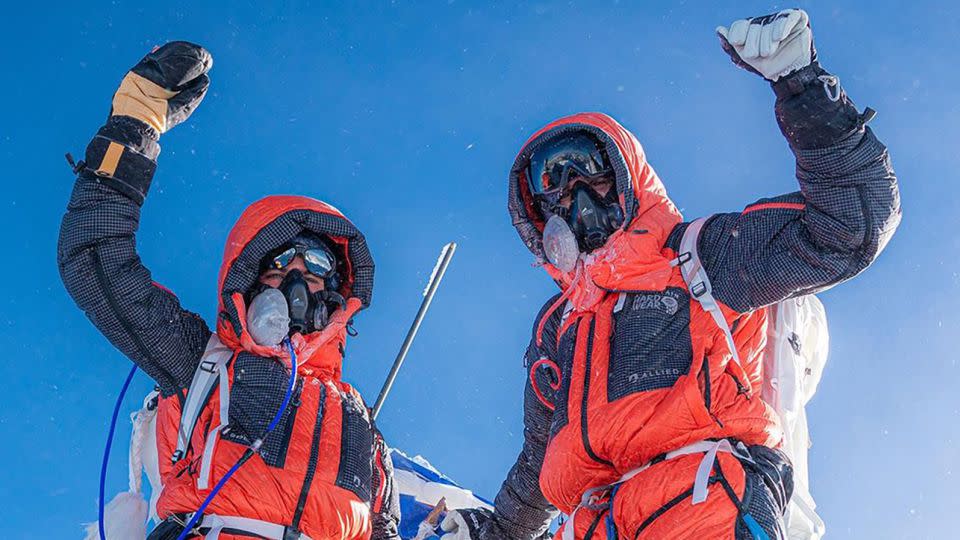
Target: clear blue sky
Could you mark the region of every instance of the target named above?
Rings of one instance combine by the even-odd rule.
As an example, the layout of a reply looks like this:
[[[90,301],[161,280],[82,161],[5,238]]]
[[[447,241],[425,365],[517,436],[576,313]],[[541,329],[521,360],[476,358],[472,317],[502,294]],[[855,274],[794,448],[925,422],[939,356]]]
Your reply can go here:
[[[21,2],[5,8],[0,163],[6,177],[0,213],[5,246],[0,343],[8,358],[1,365],[0,432],[7,470],[0,474],[0,536],[7,538],[79,538],[79,523],[94,517],[100,455],[113,401],[129,365],[77,310],[60,283],[55,262],[57,229],[73,182],[62,153],[80,154],[107,114],[111,95],[126,70],[154,45],[180,38],[204,44],[215,56],[211,92],[188,123],[163,136],[160,166],[144,210],[138,245],[155,278],[178,293],[184,305],[214,321],[216,276],[226,233],[245,205],[268,193],[301,193],[326,200],[342,209],[365,233],[378,265],[373,305],[357,319],[360,335],[349,344],[345,376],[373,400],[418,304],[422,288],[442,244],[453,239],[461,245],[380,422],[390,443],[410,453],[422,453],[447,474],[486,496],[493,496],[521,445],[522,356],[536,311],[555,288],[518,239],[506,213],[506,172],[525,137],[554,117],[586,109],[609,112],[637,134],[675,201],[689,217],[741,208],[758,197],[794,191],[793,159],[774,122],[772,94],[763,81],[731,66],[712,33],[715,25],[792,6],[752,0],[733,3],[546,2],[530,3],[406,2],[316,6],[241,1],[230,10],[172,2],[62,4]],[[832,357],[810,412],[814,445],[811,451],[813,488],[833,538],[943,538],[955,529],[960,477],[960,366],[958,362],[958,182],[960,130],[956,65],[960,9],[952,2],[799,2],[810,13],[822,62],[841,77],[854,101],[880,111],[873,127],[890,149],[901,183],[905,221],[881,259],[861,277],[823,295],[831,319]],[[107,488],[111,494],[126,486],[126,428],[122,429]],[[152,383],[140,373],[125,408],[134,409]]]

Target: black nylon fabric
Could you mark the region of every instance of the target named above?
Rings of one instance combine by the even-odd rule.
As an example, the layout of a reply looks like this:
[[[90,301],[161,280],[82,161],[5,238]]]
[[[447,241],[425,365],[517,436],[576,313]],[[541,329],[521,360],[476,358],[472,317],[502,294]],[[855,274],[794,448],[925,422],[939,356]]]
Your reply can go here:
[[[614,314],[614,336],[609,360],[607,398],[611,402],[637,392],[670,387],[682,376],[690,371],[692,356],[692,343],[689,330],[690,318],[690,297],[684,288],[671,287],[663,291],[646,291],[626,294],[621,309]]]
[[[781,131],[793,149],[814,149],[827,147],[856,130],[861,118],[855,107],[841,86],[828,87],[820,77],[831,77],[815,60],[812,64],[771,85],[778,97],[775,106],[775,111]],[[826,92],[836,92],[836,100],[824,99]]]
[[[789,298],[823,291],[856,276],[873,262],[889,241],[900,221],[900,203],[896,180],[886,149],[867,128],[839,142],[831,149],[797,150],[797,175],[803,191],[757,201],[753,206],[774,203],[805,204],[805,210],[767,209],[741,213],[716,214],[706,222],[700,234],[698,249],[717,299],[737,311],[746,312]],[[676,226],[666,244],[677,250],[688,222]]]
[[[365,405],[351,393],[341,393],[342,413],[341,443],[340,450],[340,462],[335,485],[351,491],[363,500],[371,501],[371,484],[374,471],[372,467],[374,440],[374,435],[369,417]]]
[[[709,219],[701,231],[698,248],[717,300],[744,313],[791,297],[825,290],[860,273],[874,261],[889,241],[900,222],[900,202],[896,179],[886,148],[861,121],[849,122],[850,118],[859,118],[851,102],[844,97],[838,105],[828,100],[821,87],[811,87],[790,103],[778,102],[777,118],[795,153],[800,191],[757,201],[755,211],[718,214]],[[498,494],[495,521],[512,524],[511,538],[528,539],[554,511],[539,489],[539,477],[546,447],[541,434],[552,422],[554,432],[565,424],[567,384],[554,395],[557,406],[553,413],[539,401],[529,384],[529,373],[524,402],[525,441],[523,449]],[[635,350],[638,357],[652,347],[665,351],[688,350],[689,330],[667,332],[676,339],[657,339],[671,324],[664,324],[662,308],[648,298],[649,309],[621,317],[611,339],[612,352]],[[511,176],[510,213],[526,245],[540,257],[539,234],[527,221],[514,176]],[[763,508],[779,507],[786,485],[764,484],[751,501],[758,520],[766,520]],[[545,325],[544,347],[554,347],[545,353],[567,374],[572,366],[573,348],[555,350],[555,337],[547,339],[553,321]],[[671,233],[664,247],[679,251],[680,240],[689,223],[681,223]],[[631,374],[653,369],[658,359],[637,362]],[[527,365],[543,352],[533,345],[528,350]],[[525,165],[520,157],[514,165],[513,175]],[[664,296],[666,291],[647,291],[641,294]],[[624,392],[614,384],[612,397]],[[808,147],[812,140],[822,145],[815,148]],[[771,528],[771,520],[760,523]],[[686,358],[687,367],[694,359]],[[623,358],[613,358],[613,365]]]
[[[157,164],[148,156],[138,153],[132,149],[124,147],[114,172],[110,174],[95,167],[100,167],[113,141],[106,137],[99,135],[94,137],[87,147],[84,162],[93,166],[86,168],[84,172],[95,178],[99,182],[109,185],[130,198],[138,204],[142,204]]]
[[[788,459],[782,452],[760,446],[751,446],[749,450],[754,462],[740,461],[744,468],[745,480],[745,487],[741,503],[742,512],[754,518],[771,540],[786,540],[787,536],[783,519],[793,488],[793,471]],[[742,519],[738,519],[735,534],[736,540],[754,540],[754,535],[750,533]]]
[[[61,226],[58,250],[58,263],[61,277],[67,290],[81,309],[108,340],[156,381],[166,398],[188,387],[211,334],[204,320],[198,315],[182,308],[176,296],[153,283],[151,274],[137,255],[135,233],[139,225],[140,207],[130,198],[82,173],[76,183]]]
[[[230,389],[229,428],[223,439],[246,445],[263,436],[268,426],[281,406],[289,384],[290,377],[289,370],[276,360],[262,358],[247,352],[241,352],[234,361],[234,378]],[[276,428],[265,438],[259,454],[267,465],[280,468],[284,467],[289,434],[292,428],[291,423],[297,408],[291,405],[284,411]],[[299,393],[291,397],[291,403],[297,402]],[[302,391],[302,383],[298,383],[297,392]]]
[[[95,138],[101,137],[120,144],[155,163],[160,152],[160,147],[158,143],[159,135],[153,128],[141,121],[131,117],[123,116],[111,116],[107,121],[104,126],[99,129]],[[89,162],[87,166],[95,166],[99,163]]]

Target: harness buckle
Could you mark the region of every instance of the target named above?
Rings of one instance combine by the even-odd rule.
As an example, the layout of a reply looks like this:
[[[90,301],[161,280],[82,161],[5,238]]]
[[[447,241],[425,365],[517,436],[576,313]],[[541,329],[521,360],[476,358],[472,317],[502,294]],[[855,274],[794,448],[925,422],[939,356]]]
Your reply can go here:
[[[285,526],[283,531],[283,535],[281,540],[300,540],[302,536],[301,531],[297,527],[291,526]]]
[[[699,298],[707,293],[707,284],[703,281],[695,283],[689,288],[691,295],[695,298]]]
[[[208,360],[204,360],[200,362],[198,367],[199,369],[211,374],[216,372],[216,368],[217,364],[215,361]]]

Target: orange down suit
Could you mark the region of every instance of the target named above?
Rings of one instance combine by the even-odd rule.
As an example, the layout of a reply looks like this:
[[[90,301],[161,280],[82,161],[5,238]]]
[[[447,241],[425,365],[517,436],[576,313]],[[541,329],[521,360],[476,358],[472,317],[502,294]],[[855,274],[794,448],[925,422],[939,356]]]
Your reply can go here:
[[[563,291],[541,309],[525,359],[528,376],[524,406],[525,444],[498,497],[494,518],[504,535],[523,539],[537,537],[556,510],[572,515],[554,538],[601,539],[607,538],[672,539],[784,538],[781,517],[793,487],[789,460],[776,449],[782,435],[776,414],[759,396],[766,331],[766,305],[791,296],[820,290],[858,274],[875,258],[899,221],[898,194],[884,148],[862,124],[837,145],[836,154],[848,154],[852,146],[868,151],[858,158],[873,168],[866,177],[874,189],[859,192],[821,184],[798,173],[804,191],[759,201],[738,212],[710,217],[700,234],[698,247],[742,361],[735,363],[722,331],[691,294],[681,277],[679,243],[686,226],[635,137],[610,117],[594,112],[559,119],[540,130],[524,145],[511,172],[509,205],[515,228]],[[566,274],[545,261],[541,235],[544,223],[525,179],[530,153],[543,142],[576,130],[596,135],[613,164],[626,223],[602,247],[582,258],[576,269]],[[698,445],[719,446],[723,440],[736,452],[720,451],[709,464],[706,500],[692,504],[694,480],[707,452]],[[834,221],[818,229],[812,226],[807,196],[828,202],[817,211],[833,212]],[[795,146],[799,162],[812,167],[837,155],[814,156]],[[854,200],[862,214],[844,214]]]
[[[356,313],[371,302],[374,266],[362,233],[334,207],[306,197],[272,195],[247,207],[228,237],[219,278],[219,305],[215,335],[200,316],[183,309],[175,295],[153,281],[136,253],[134,233],[139,224],[140,203],[83,170],[78,179],[61,231],[60,264],[67,288],[99,329],[157,383],[160,393],[157,415],[157,444],[163,488],[156,506],[159,517],[168,519],[150,535],[162,538],[178,534],[185,515],[196,511],[213,488],[254,441],[263,437],[263,445],[223,486],[204,514],[242,518],[273,524],[317,540],[396,539],[399,515],[389,456],[358,392],[340,378],[349,323]],[[296,385],[275,429],[264,438],[265,429],[280,408],[290,380],[287,348],[257,346],[246,329],[246,293],[258,280],[261,258],[304,231],[328,237],[336,248],[345,306],[333,312],[325,329],[290,339],[299,367]],[[184,456],[173,460],[181,414],[193,376],[214,346],[227,351],[228,418],[221,418],[221,389],[215,386],[204,402]],[[211,453],[209,484],[201,486],[204,451]],[[219,538],[250,538],[226,528]],[[129,152],[136,161],[145,155]]]

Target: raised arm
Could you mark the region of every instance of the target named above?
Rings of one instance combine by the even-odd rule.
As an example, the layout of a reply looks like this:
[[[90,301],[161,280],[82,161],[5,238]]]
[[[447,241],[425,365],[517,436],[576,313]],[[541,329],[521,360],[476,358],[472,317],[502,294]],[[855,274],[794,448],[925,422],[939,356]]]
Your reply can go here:
[[[211,334],[202,317],[182,309],[175,295],[154,282],[137,254],[135,235],[140,219],[140,211],[156,167],[159,134],[186,119],[203,98],[209,83],[206,73],[212,62],[211,55],[198,46],[183,42],[172,42],[150,53],[127,74],[114,98],[110,117],[87,147],[85,158],[77,167],[78,177],[61,226],[58,250],[58,263],[62,279],[69,293],[94,324],[118,349],[135,362],[155,380],[167,396],[188,385]]]
[[[797,295],[819,291],[851,278],[871,264],[887,244],[901,220],[897,182],[885,147],[865,124],[872,113],[861,115],[842,89],[837,78],[819,66],[806,14],[799,10],[787,10],[777,14],[734,22],[729,29],[718,29],[724,47],[737,64],[770,80],[776,95],[776,118],[796,157],[796,174],[801,191],[755,202],[739,213],[718,214],[709,219],[700,234],[698,246],[717,298],[731,308],[742,312]],[[681,224],[671,237],[670,243],[678,243],[684,228]]]

